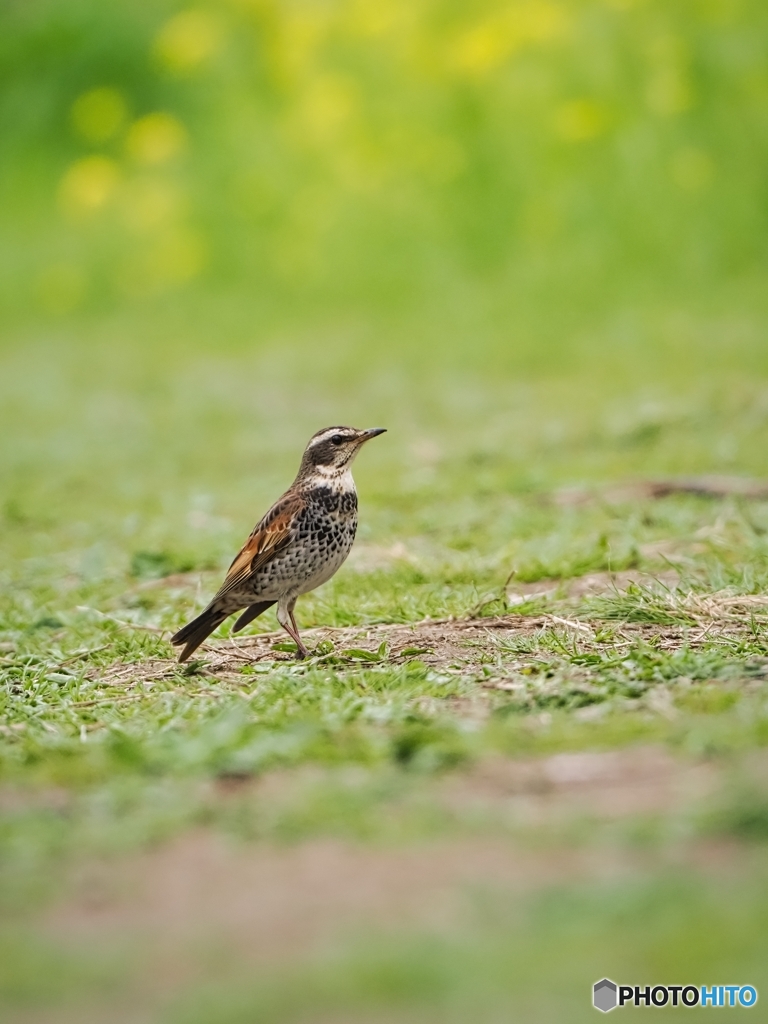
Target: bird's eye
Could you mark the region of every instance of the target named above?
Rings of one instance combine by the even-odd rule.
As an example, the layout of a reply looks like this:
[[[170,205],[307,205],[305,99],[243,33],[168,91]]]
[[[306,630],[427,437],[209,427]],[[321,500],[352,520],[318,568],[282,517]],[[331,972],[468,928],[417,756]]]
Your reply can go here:
[[[336,434],[331,437],[331,443],[335,445],[339,445],[343,443],[344,439],[343,435]]]

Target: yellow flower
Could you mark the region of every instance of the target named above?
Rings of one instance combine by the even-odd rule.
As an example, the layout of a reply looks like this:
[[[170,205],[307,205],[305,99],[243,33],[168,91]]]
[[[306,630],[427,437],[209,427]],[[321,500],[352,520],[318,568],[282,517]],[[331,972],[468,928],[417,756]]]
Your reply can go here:
[[[118,90],[108,87],[100,87],[84,93],[77,98],[72,106],[71,115],[72,124],[78,134],[89,143],[98,143],[108,140],[117,132],[126,117],[127,109],[125,99]]]
[[[604,108],[593,101],[585,99],[579,99],[566,102],[559,107],[555,114],[554,126],[558,135],[566,141],[575,142],[587,141],[601,134],[607,126],[607,114]]]
[[[187,10],[176,15],[163,25],[155,39],[154,52],[162,64],[171,71],[180,74],[192,72],[209,60],[220,51],[224,36],[223,27],[219,19],[209,11],[197,10]]]
[[[158,294],[184,285],[201,273],[206,263],[206,248],[204,240],[197,232],[185,227],[177,227],[164,232],[152,241],[148,247],[127,261],[121,271],[119,285],[126,294],[136,297]]]
[[[149,114],[134,122],[129,130],[126,142],[127,151],[137,162],[147,164],[161,164],[167,162],[182,152],[186,147],[188,138],[186,130],[180,121],[168,113],[157,112]]]
[[[203,269],[206,258],[206,249],[203,239],[198,233],[186,228],[180,228],[167,233],[158,239],[150,254],[149,265],[159,284],[169,286],[184,283],[199,275]]]
[[[547,0],[530,0],[530,2],[514,4],[502,13],[493,16],[474,26],[459,37],[452,47],[451,61],[458,70],[473,74],[480,74],[491,70],[500,65],[516,51],[529,44],[548,42],[563,35],[567,27],[567,16],[562,7]]]
[[[648,105],[653,113],[664,116],[669,116],[681,113],[690,107],[692,102],[692,92],[686,76],[681,68],[673,66],[659,68],[653,75],[648,84],[646,96]]]
[[[181,206],[181,197],[175,187],[170,183],[156,178],[142,177],[128,183],[121,197],[121,217],[128,228],[134,232],[140,234],[151,232],[171,222],[177,215]]]
[[[316,142],[330,141],[336,137],[349,121],[358,104],[358,95],[354,81],[343,76],[335,74],[325,74],[311,80],[302,98],[298,112],[299,132],[306,133]]]
[[[64,175],[59,188],[59,200],[65,212],[77,215],[88,214],[99,210],[106,205],[114,193],[120,177],[118,165],[112,160],[103,156],[90,156],[74,162]]]

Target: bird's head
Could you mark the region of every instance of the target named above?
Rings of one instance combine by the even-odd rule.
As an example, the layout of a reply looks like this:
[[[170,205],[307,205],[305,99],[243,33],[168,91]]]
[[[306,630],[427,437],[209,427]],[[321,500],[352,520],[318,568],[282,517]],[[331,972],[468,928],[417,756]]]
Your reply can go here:
[[[312,475],[327,477],[339,476],[349,469],[353,460],[365,442],[385,432],[385,428],[375,428],[363,430],[345,426],[335,426],[318,431],[310,440],[305,450],[300,471],[300,477]]]

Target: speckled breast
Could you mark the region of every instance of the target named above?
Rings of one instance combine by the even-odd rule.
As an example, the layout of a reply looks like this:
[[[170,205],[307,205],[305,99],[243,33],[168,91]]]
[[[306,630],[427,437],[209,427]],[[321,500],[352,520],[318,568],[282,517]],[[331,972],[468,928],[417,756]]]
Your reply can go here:
[[[291,591],[297,594],[309,592],[331,578],[347,557],[354,541],[357,525],[357,495],[353,490],[337,491],[327,487],[317,487],[307,493],[307,504],[295,521],[292,540],[287,550],[264,568],[257,581],[258,596],[273,598]]]

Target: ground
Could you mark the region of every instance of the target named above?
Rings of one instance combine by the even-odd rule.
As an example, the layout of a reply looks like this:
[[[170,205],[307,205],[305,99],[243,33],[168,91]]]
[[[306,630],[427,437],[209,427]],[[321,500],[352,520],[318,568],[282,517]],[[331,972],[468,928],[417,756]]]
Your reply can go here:
[[[747,977],[759,987],[763,972],[765,864],[768,703],[768,597],[730,584],[705,585],[707,525],[696,533],[644,543],[643,567],[521,581],[515,573],[465,604],[464,613],[412,621],[304,628],[311,659],[299,663],[285,635],[257,622],[249,635],[213,637],[190,664],[179,666],[160,622],[213,588],[217,573],[157,571],[75,614],[102,637],[46,656],[19,653],[18,641],[5,641],[3,660],[12,674],[3,728],[8,754],[0,799],[5,832],[3,989],[11,1021],[370,1021],[495,1019],[513,1005],[530,1020],[588,1019],[590,985],[602,975],[630,981]],[[744,522],[759,527],[762,499],[718,495],[645,497],[644,516],[713,521],[720,537],[744,544]],[[347,570],[350,590],[390,575],[411,580],[435,548],[400,541],[385,545],[362,541]],[[61,622],[37,626],[50,653],[67,638]]]
[[[180,0],[29,0],[0,4],[0,1019],[9,1024],[572,1024],[595,1019],[591,985],[606,976],[621,984],[753,984],[768,999],[768,385],[766,219],[768,5],[762,0],[424,0],[207,0],[189,5]],[[168,638],[206,605],[254,524],[290,484],[309,436],[332,424],[387,428],[355,461],[361,526],[348,564],[295,610],[312,656],[298,663],[271,610],[234,638],[223,624],[191,662],[179,667]]]

